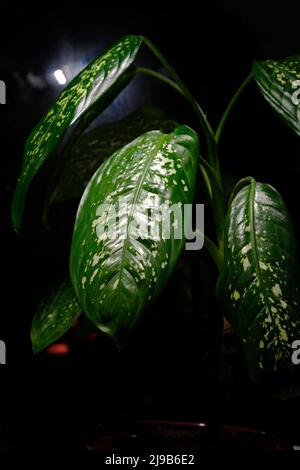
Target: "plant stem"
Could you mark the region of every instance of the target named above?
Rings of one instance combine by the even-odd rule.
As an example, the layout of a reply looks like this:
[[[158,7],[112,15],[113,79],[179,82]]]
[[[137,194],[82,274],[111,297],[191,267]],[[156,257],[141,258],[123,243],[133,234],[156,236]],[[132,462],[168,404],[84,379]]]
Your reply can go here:
[[[150,40],[142,36],[144,44],[147,46],[169,74],[171,78],[150,69],[143,67],[136,68],[136,71],[149,75],[158,79],[167,84],[181,94],[190,104],[196,116],[205,135],[207,145],[208,157],[208,168],[204,169],[205,165],[201,165],[203,177],[212,206],[217,232],[219,247],[216,246],[208,237],[204,236],[205,244],[219,271],[223,258],[223,226],[225,214],[224,192],[222,187],[217,149],[217,144],[213,130],[202,108],[194,98],[185,84],[180,78],[173,67]]]
[[[225,201],[223,189],[221,184],[216,173],[206,160],[203,159],[200,154],[199,165],[207,190],[214,218],[218,241],[220,248],[222,247],[223,243],[223,232],[225,216]]]
[[[151,51],[160,62],[170,75],[176,83],[180,89],[182,94],[187,100],[190,104],[194,111],[197,117],[201,127],[205,135],[207,144],[209,161],[213,168],[219,171],[218,167],[215,136],[211,126],[204,112],[200,106],[194,98],[185,84],[180,78],[174,68],[161,53],[151,41],[144,37],[142,37],[144,43]]]
[[[204,242],[205,246],[210,254],[219,272],[220,272],[223,261],[223,257],[222,253],[211,239],[205,235],[204,236]]]
[[[168,85],[174,89],[178,92],[183,96],[185,96],[184,95],[181,89],[178,84],[169,78],[162,74],[158,72],[148,68],[144,67],[137,67],[135,71],[137,72],[135,73],[142,73],[153,77]]]
[[[230,101],[218,125],[215,135],[215,140],[217,145],[219,143],[223,128],[229,116],[239,97],[248,84],[252,78],[252,72],[251,72],[242,83]]]
[[[216,170],[200,156],[200,167],[207,192],[212,207],[217,233],[218,241],[221,249],[222,249],[223,233],[223,226],[225,214],[225,208],[224,195],[220,179],[220,175],[217,168]],[[185,96],[182,90],[178,84],[164,75],[154,70],[143,67],[136,68],[136,73],[143,73],[153,77],[165,83],[174,89],[182,95]]]

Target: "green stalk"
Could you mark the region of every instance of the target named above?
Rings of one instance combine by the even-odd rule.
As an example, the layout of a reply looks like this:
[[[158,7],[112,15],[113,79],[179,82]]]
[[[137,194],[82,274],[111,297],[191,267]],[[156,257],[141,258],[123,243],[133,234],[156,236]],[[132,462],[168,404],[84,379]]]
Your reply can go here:
[[[214,133],[210,124],[204,112],[200,106],[194,98],[185,84],[178,75],[174,68],[161,53],[151,41],[144,37],[141,37],[144,43],[151,51],[163,66],[170,75],[174,81],[179,87],[182,94],[190,104],[197,117],[201,127],[205,135],[207,144],[209,162],[217,172],[218,170],[218,162],[216,144]]]
[[[200,160],[199,165],[202,175],[207,187],[209,199],[213,214],[217,235],[219,246],[222,250],[223,242],[223,234],[225,215],[225,201],[224,192],[216,173],[206,160],[204,160],[200,155]]]
[[[223,190],[217,170],[214,170],[210,164],[200,156],[200,168],[211,206],[213,212],[219,246],[222,252],[223,240],[223,229],[225,214],[225,203]],[[178,92],[183,96],[185,96],[181,87],[175,82],[161,73],[144,67],[138,67],[135,73],[142,73],[153,77],[168,85]]]
[[[242,83],[230,101],[218,125],[215,135],[215,140],[217,145],[218,145],[223,129],[224,126],[230,114],[241,94],[251,80],[253,76],[251,72]]]
[[[222,252],[214,243],[210,238],[205,235],[204,236],[204,244],[206,248],[210,254],[218,270],[218,272],[220,272],[223,261],[223,256]]]
[[[142,73],[146,75],[151,76],[157,79],[171,87],[178,92],[183,96],[184,96],[182,90],[177,83],[172,80],[164,75],[158,72],[148,68],[144,67],[137,67],[135,70],[136,73]]]

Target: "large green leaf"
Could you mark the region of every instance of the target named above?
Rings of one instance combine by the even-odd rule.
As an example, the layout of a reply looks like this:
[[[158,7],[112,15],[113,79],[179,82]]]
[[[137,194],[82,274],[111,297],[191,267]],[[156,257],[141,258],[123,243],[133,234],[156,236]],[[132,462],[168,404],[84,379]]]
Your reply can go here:
[[[252,179],[233,198],[226,221],[225,236],[225,254],[223,266],[217,286],[217,294],[221,305],[230,322],[234,325],[243,345],[247,361],[250,376],[253,381],[264,386],[271,393],[281,395],[291,395],[300,392],[297,367],[292,364],[292,342],[300,337],[299,289],[300,285],[296,241],[291,221],[285,205],[279,193],[270,185],[258,183]]]
[[[259,62],[254,62],[253,67],[253,74],[261,92],[272,107],[291,128],[300,136],[300,112],[299,108],[300,98],[300,56],[293,56],[282,60],[267,60]]]
[[[116,43],[79,73],[61,93],[46,115],[32,131],[25,144],[23,165],[17,185],[12,206],[12,217],[14,228],[19,231],[28,188],[33,178],[43,163],[55,150],[69,128],[82,117],[88,113],[93,117],[92,108],[97,107],[98,111],[104,108],[128,82],[132,75],[131,66],[141,45],[141,38],[137,36],[125,36]]]
[[[116,151],[143,133],[154,129],[169,130],[175,128],[175,123],[168,120],[165,114],[158,108],[151,106],[143,106],[122,120],[111,123],[104,124],[86,133],[82,134],[73,150],[68,157],[61,171],[51,199],[54,203],[72,199],[80,199],[85,188],[94,173],[104,161]]]
[[[198,136],[187,126],[179,126],[170,134],[154,131],[145,133],[110,157],[94,175],[84,193],[78,211],[73,236],[71,251],[70,268],[73,285],[81,306],[90,319],[103,331],[111,335],[116,342],[121,345],[139,318],[146,304],[156,298],[172,271],[184,244],[184,236],[176,238],[175,230],[183,211],[183,204],[192,202],[194,193],[198,155]],[[173,214],[169,239],[165,236],[161,228],[169,216],[170,208],[161,214],[160,209],[163,204],[167,207],[177,203],[178,212]],[[152,226],[152,234],[146,233]],[[107,204],[107,209],[103,208],[102,204]],[[113,208],[117,212],[114,218]],[[109,232],[103,232],[109,226]],[[151,214],[147,214],[149,207]]]
[[[43,296],[38,305],[32,321],[31,330],[31,336],[33,349],[34,353],[38,353],[57,340],[67,332],[81,312],[81,309],[77,302],[71,282],[68,280],[61,283],[58,288],[52,290]]]

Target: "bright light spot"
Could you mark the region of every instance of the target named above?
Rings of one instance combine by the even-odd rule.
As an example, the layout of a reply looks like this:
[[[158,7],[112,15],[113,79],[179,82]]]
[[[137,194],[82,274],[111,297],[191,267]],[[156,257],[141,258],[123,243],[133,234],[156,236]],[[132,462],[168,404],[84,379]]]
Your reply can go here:
[[[53,74],[57,81],[60,85],[64,85],[67,81],[66,77],[63,71],[64,70],[58,69],[54,71],[54,74]]]

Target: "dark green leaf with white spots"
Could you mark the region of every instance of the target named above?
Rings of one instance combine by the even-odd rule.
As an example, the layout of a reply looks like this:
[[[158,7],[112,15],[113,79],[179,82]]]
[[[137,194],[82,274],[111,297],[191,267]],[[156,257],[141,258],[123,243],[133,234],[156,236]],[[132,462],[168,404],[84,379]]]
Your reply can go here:
[[[167,119],[166,115],[158,108],[151,106],[144,106],[122,120],[115,122],[102,125],[82,135],[66,161],[60,173],[59,179],[52,194],[51,201],[55,203],[71,199],[80,199],[85,188],[94,173],[104,161],[116,151],[143,133],[154,129],[169,130],[175,128],[175,123]]]
[[[98,328],[112,336],[116,343],[122,345],[147,304],[157,297],[171,273],[185,242],[183,235],[176,239],[175,229],[183,212],[183,204],[192,202],[194,193],[199,151],[198,146],[198,138],[194,131],[185,126],[179,126],[170,134],[154,131],[145,133],[110,157],[94,175],[84,193],[78,211],[72,241],[70,265],[71,277],[76,294],[84,311]],[[161,228],[165,220],[169,218],[169,207],[176,203],[177,212],[173,213],[169,238],[164,237]],[[166,204],[166,212],[160,217],[161,204]],[[103,211],[103,204],[108,205]]]
[[[104,108],[128,82],[132,75],[131,66],[141,45],[141,38],[137,36],[126,36],[120,40],[78,74],[62,92],[51,107],[46,115],[32,131],[25,144],[23,164],[15,192],[12,209],[12,217],[14,228],[19,230],[25,203],[26,195],[31,181],[43,163],[55,150],[70,127],[88,113],[92,116],[91,110],[97,107],[97,111]]]
[[[300,136],[300,111],[299,107],[300,101],[300,56],[293,56],[282,60],[267,60],[259,62],[254,62],[253,67],[253,74],[261,92],[272,107],[291,128]]]
[[[299,290],[300,284],[296,242],[291,220],[281,196],[272,186],[255,182],[253,179],[237,192],[231,204],[225,226],[225,252],[224,261],[217,287],[217,295],[225,314],[236,329],[238,335],[242,342],[251,379],[264,387],[271,393],[281,396],[289,396],[300,392],[299,372],[292,362],[292,342],[300,337],[300,314],[299,309],[300,301]]]
[[[58,288],[48,293],[40,300],[33,319],[31,327],[31,336],[33,349],[34,353],[38,353],[57,340],[66,333],[80,314],[81,310],[76,299],[73,287],[69,279],[61,283]]]

